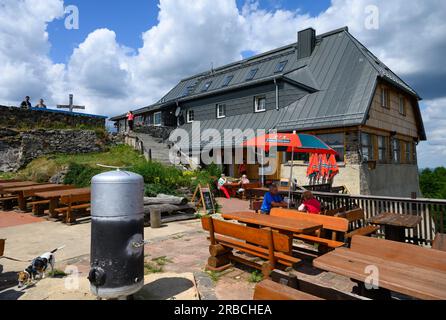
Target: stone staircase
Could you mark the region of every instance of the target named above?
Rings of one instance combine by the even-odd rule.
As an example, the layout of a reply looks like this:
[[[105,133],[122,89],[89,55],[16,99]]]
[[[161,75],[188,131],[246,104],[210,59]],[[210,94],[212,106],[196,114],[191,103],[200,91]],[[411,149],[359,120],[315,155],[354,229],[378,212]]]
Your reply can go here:
[[[159,162],[166,165],[172,165],[169,159],[169,154],[170,152],[169,145],[159,138],[156,138],[148,134],[140,133],[134,133],[139,139],[143,144],[145,150],[150,154],[152,161]]]

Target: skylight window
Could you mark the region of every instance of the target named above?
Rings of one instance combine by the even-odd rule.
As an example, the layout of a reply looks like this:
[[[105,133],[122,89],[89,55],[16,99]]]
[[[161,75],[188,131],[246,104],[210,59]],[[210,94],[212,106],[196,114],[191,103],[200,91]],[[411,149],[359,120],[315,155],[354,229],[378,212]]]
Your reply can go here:
[[[223,82],[222,87],[227,87],[233,79],[235,77],[232,75],[230,75],[226,77]]]
[[[249,81],[253,79],[257,73],[259,69],[257,68],[253,69],[248,73],[248,74],[246,78],[246,81]]]
[[[275,73],[278,73],[283,72],[288,62],[288,60],[284,61],[282,61],[277,64],[275,71]]]
[[[183,93],[183,97],[188,96],[192,93],[195,87],[196,86],[189,86],[185,88]]]
[[[207,81],[203,87],[201,92],[207,92],[212,84],[212,81],[208,81],[208,83]]]

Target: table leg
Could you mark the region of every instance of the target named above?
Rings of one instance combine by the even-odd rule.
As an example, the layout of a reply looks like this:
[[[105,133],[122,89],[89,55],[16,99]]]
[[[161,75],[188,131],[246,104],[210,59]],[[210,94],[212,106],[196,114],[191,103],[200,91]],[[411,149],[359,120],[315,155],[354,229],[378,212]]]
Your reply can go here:
[[[387,225],[385,227],[385,236],[386,240],[401,242],[405,242],[405,228],[403,227],[399,227]]]
[[[49,208],[49,215],[50,219],[56,219],[58,218],[58,214],[57,214],[56,210],[58,206],[58,199],[52,198],[54,199],[50,199]]]
[[[23,193],[19,193],[18,196],[18,200],[19,210],[22,212],[26,212],[26,201]]]

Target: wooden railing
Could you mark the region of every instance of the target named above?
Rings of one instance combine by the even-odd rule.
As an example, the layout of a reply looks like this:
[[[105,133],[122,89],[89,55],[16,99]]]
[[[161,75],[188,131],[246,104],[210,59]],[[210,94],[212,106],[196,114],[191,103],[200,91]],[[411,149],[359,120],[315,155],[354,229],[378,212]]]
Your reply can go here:
[[[421,216],[422,220],[421,224],[415,230],[406,230],[406,237],[411,240],[421,245],[431,245],[436,233],[445,233],[446,217],[446,200],[434,199],[422,199],[400,198],[377,196],[372,196],[352,195],[331,193],[319,192],[312,192],[316,197],[330,209],[334,209],[342,207],[350,208],[359,207],[363,209],[367,219],[385,212],[392,212],[402,214],[409,214]],[[300,198],[302,191],[297,191],[293,193],[293,198]]]

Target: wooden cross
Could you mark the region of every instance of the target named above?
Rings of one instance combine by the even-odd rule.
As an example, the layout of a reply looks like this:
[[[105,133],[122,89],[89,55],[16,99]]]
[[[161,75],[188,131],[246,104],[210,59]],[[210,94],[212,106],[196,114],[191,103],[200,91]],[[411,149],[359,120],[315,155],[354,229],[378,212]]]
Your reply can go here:
[[[57,108],[60,109],[69,109],[70,112],[73,112],[74,108],[75,109],[85,110],[85,106],[78,106],[74,105],[73,100],[74,97],[73,94],[70,94],[69,97],[69,105],[57,105]]]

